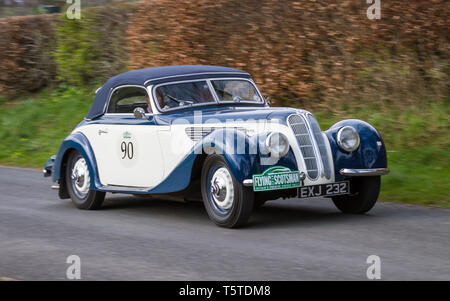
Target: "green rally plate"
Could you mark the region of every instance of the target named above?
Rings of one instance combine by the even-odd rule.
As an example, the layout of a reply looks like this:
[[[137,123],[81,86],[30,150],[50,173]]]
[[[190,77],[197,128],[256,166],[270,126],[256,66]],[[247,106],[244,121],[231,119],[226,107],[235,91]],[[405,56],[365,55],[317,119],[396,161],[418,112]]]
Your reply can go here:
[[[255,192],[262,191],[278,190],[283,189],[296,188],[301,186],[300,173],[297,171],[292,171],[288,168],[280,166],[275,166],[266,170],[261,174],[253,175],[253,189]]]

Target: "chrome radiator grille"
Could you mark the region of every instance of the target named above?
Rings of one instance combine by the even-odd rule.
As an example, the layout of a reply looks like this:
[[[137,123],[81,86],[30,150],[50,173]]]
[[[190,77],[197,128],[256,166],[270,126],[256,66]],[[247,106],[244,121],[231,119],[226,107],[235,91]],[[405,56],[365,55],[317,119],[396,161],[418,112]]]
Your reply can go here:
[[[317,146],[319,150],[322,162],[324,174],[327,179],[331,179],[331,171],[329,159],[327,153],[326,144],[319,125],[316,119],[313,115],[309,114],[308,115],[308,121],[312,130]]]
[[[307,171],[308,176],[312,179],[316,179],[318,176],[318,164],[317,159],[315,155],[314,146],[305,120],[302,116],[298,115],[290,115],[288,118],[288,123],[292,130],[296,138],[304,160]]]
[[[331,168],[327,152],[326,144],[319,125],[314,116],[310,114],[302,115],[298,114],[288,116],[288,123],[292,130],[295,136],[303,157],[309,178],[314,180],[318,178],[321,173],[327,178],[331,179]]]

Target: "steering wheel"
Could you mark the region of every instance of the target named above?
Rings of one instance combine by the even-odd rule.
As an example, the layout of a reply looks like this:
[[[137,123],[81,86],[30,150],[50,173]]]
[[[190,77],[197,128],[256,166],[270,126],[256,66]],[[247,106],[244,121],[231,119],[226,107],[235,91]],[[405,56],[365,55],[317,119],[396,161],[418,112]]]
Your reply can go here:
[[[195,104],[194,103],[193,101],[189,101],[185,100],[187,101],[181,101],[179,104],[179,106],[183,106]]]
[[[168,94],[167,95],[166,93],[165,98],[168,98],[178,103],[181,103],[181,101],[174,97]]]
[[[243,100],[243,98],[237,95],[236,95],[234,96],[233,97],[233,101],[236,102],[241,102],[239,101]]]

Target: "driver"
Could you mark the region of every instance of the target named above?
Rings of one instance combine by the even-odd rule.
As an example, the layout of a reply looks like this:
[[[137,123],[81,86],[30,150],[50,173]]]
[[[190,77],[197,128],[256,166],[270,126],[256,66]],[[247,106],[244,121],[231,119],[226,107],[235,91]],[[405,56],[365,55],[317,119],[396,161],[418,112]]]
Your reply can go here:
[[[168,101],[172,101],[167,97],[166,96],[164,100],[163,97],[163,96],[160,90],[158,88],[156,91],[157,100],[159,104],[159,107],[163,110],[165,110],[171,108],[167,103]]]
[[[172,99],[169,95],[165,95],[164,98],[164,105],[163,110],[173,108],[179,106],[179,102],[176,101]]]
[[[224,100],[230,101],[234,101],[235,97],[237,97],[243,99],[247,99],[248,97],[248,85],[246,82],[240,81],[227,81],[224,87],[224,91],[228,92],[224,95]]]

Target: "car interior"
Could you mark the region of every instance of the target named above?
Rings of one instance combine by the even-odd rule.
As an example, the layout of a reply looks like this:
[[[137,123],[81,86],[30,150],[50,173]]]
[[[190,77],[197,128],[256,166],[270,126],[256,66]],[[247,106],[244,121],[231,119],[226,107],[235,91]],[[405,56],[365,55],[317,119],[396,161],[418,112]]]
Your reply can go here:
[[[108,113],[133,113],[134,110],[139,107],[143,108],[146,112],[151,113],[151,107],[149,106],[148,95],[146,90],[142,88],[136,87],[126,87],[115,90],[111,97],[108,109]]]

